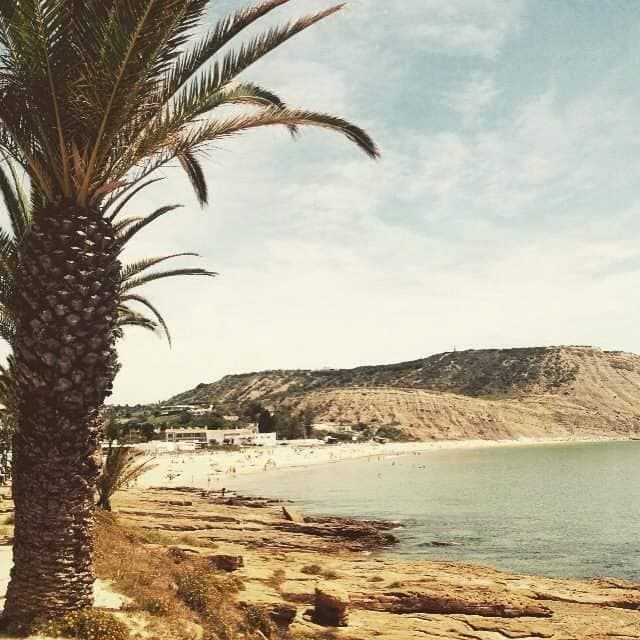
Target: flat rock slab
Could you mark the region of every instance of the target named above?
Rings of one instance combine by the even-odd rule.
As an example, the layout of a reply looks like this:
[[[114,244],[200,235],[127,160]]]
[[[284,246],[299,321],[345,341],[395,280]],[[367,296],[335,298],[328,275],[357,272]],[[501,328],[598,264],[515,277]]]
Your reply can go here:
[[[120,493],[114,503],[122,520],[149,529],[156,529],[178,540],[185,532],[163,526],[181,524],[200,538],[216,540],[216,553],[243,556],[245,564],[242,573],[246,588],[239,596],[242,601],[270,606],[283,602],[299,609],[290,626],[292,638],[314,640],[331,634],[340,640],[531,640],[542,638],[557,640],[640,640],[640,585],[612,577],[589,580],[567,580],[512,574],[470,564],[442,561],[402,561],[375,553],[391,525],[382,523],[365,524],[335,519],[308,518],[303,524],[284,520],[281,503],[252,508],[247,501],[242,505],[225,505],[174,490],[152,491],[133,490]],[[314,623],[313,610],[318,586],[329,592],[348,594],[347,627],[327,628]],[[194,502],[191,508],[158,509],[158,501],[179,500],[187,495]],[[321,570],[315,574],[304,573],[303,568],[316,564]],[[362,536],[378,540],[369,547],[361,545]],[[206,557],[212,550],[203,548],[199,552]]]

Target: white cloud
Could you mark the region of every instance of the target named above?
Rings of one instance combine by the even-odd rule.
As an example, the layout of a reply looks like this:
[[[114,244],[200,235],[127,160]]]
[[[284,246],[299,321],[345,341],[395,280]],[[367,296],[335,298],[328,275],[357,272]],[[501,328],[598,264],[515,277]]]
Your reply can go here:
[[[474,72],[465,84],[463,88],[457,92],[451,93],[445,96],[445,102],[452,110],[461,115],[465,124],[475,124],[483,112],[490,107],[500,92],[497,87],[494,77],[490,74],[478,72]]]
[[[631,185],[639,170],[629,165],[634,140],[640,132],[637,112],[625,99],[592,97],[578,98],[563,104],[551,90],[521,105],[509,120],[497,127],[470,131],[446,131],[433,135],[421,136],[413,182],[407,193],[410,200],[422,199],[430,203],[430,215],[436,217],[464,213],[482,212],[494,216],[524,216],[529,210],[532,214],[549,213],[566,206],[566,198],[586,197],[591,191],[616,197],[616,189]]]
[[[426,50],[449,55],[472,56],[480,56],[486,59],[495,59],[499,54],[508,36],[519,28],[522,16],[523,2],[519,0],[408,0],[397,3],[386,3],[388,7],[382,8],[380,4],[366,0],[354,2],[354,10],[392,31],[396,37],[401,37]]]

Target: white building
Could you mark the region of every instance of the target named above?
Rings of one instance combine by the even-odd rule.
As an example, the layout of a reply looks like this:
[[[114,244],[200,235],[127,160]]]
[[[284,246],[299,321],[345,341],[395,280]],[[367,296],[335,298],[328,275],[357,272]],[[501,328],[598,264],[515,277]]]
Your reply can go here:
[[[207,415],[212,412],[212,407],[210,406],[206,406],[208,407],[191,407],[191,408],[187,410],[190,415],[196,416],[200,416]]]
[[[168,442],[192,442],[204,444],[208,442],[207,432],[209,431],[205,428],[185,428],[179,429],[166,429],[165,434],[165,440]]]
[[[159,411],[160,415],[168,416],[169,415],[176,415],[182,413],[187,413],[194,416],[207,415],[212,411],[212,406],[194,405],[184,404],[182,405],[165,405],[160,407]]]
[[[256,432],[254,436],[254,444],[261,446],[271,446],[276,444],[276,432],[262,433]]]
[[[243,429],[218,429],[196,428],[178,428],[165,430],[165,438],[167,442],[178,443],[193,443],[202,446],[207,446],[211,443],[221,445],[225,444],[236,445],[250,445],[255,443],[257,437],[270,434],[258,434],[255,430],[247,428]]]

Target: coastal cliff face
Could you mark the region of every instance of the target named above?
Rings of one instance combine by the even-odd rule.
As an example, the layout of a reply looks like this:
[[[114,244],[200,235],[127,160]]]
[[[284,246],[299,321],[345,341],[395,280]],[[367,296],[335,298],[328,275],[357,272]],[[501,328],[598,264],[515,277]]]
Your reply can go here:
[[[393,425],[414,439],[494,439],[528,437],[640,437],[640,356],[630,353],[606,351],[591,347],[570,346],[508,349],[473,350],[444,353],[418,360],[391,365],[369,366],[345,370],[283,370],[227,376],[211,384],[202,384],[171,399],[172,403],[212,401],[233,411],[250,400],[258,400],[269,406],[284,405],[295,409],[312,408],[317,422],[342,424]]]

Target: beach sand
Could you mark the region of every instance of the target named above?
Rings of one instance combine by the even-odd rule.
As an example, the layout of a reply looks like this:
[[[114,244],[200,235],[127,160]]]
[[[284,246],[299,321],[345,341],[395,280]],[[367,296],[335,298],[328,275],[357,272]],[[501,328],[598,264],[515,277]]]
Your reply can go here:
[[[523,438],[516,440],[480,440],[413,442],[380,444],[371,442],[328,445],[324,444],[300,445],[290,441],[286,444],[269,447],[250,447],[237,451],[231,451],[162,453],[154,456],[153,467],[137,480],[137,487],[175,487],[186,486],[216,489],[223,487],[225,481],[238,475],[281,472],[285,470],[366,458],[374,459],[393,456],[417,454],[446,450],[557,444],[572,442],[593,442],[598,440],[575,440],[564,438]]]

